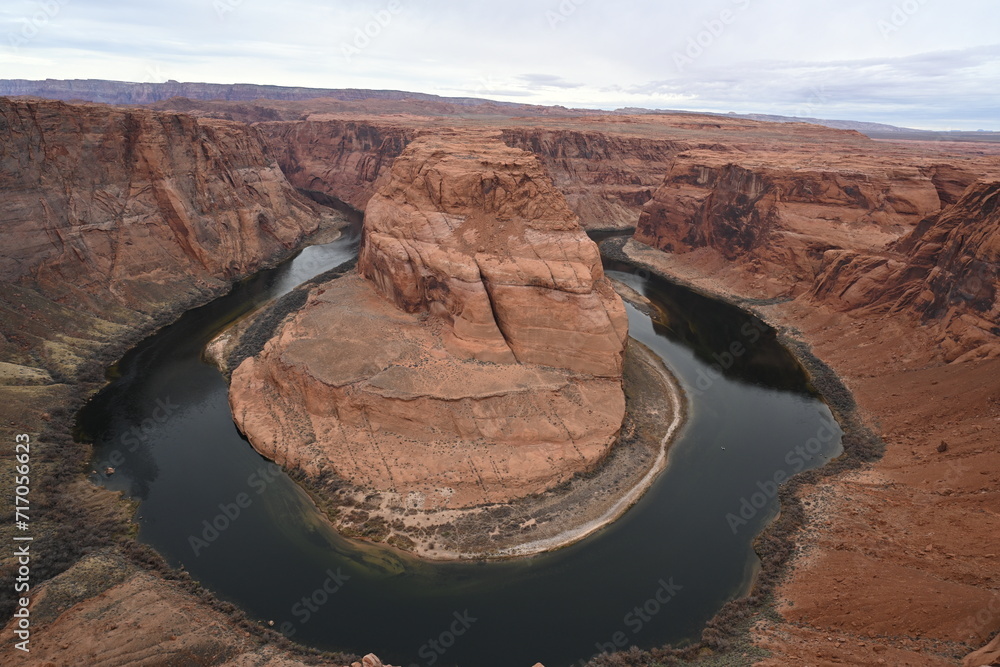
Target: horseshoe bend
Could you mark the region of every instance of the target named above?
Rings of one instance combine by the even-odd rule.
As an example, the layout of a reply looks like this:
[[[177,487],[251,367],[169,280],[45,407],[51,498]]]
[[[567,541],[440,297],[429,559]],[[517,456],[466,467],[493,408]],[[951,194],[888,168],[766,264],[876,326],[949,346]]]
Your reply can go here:
[[[434,556],[503,554],[546,535],[549,549],[575,540],[622,513],[621,494],[634,493],[665,448],[682,415],[679,387],[636,341],[629,344],[625,307],[603,271],[599,252],[533,154],[504,145],[495,135],[456,134],[418,138],[395,160],[389,179],[368,202],[357,270],[312,287],[303,307],[287,315],[258,353],[240,361],[220,353],[232,370],[230,400],[235,421],[258,451],[283,466],[304,472],[319,503],[339,505],[329,513],[341,528]],[[545,494],[561,497],[562,509],[535,519],[537,530],[525,533],[490,517],[502,506]],[[646,450],[637,460],[605,465],[621,437],[627,411],[622,371],[628,373],[634,402],[626,432]],[[594,472],[626,488],[618,495],[592,494],[596,481],[578,478]],[[444,538],[440,525],[474,522],[493,530],[488,539],[474,529]],[[216,344],[231,351],[254,324],[252,319]],[[661,426],[637,429],[635,422],[651,419],[636,406],[660,402],[654,414]],[[366,506],[362,522],[351,507]],[[371,525],[396,525],[391,533]]]
[[[454,641],[445,663],[530,664],[552,648],[550,667],[608,651],[590,664],[810,664],[991,665],[1000,652],[1000,569],[997,564],[1000,379],[1000,150],[990,137],[873,139],[853,130],[698,113],[613,113],[344,92],[323,99],[256,99],[261,91],[169,83],[163,89],[225,99],[138,99],[159,85],[49,81],[14,83],[8,92],[117,99],[122,106],[0,97],[0,281],[0,429],[10,446],[1,469],[8,489],[30,441],[32,524],[30,605],[13,595],[18,562],[3,556],[5,637],[30,615],[32,664],[380,665],[370,650],[395,663]],[[0,535],[10,545],[20,529],[8,521]],[[843,434],[827,444],[834,420]]]

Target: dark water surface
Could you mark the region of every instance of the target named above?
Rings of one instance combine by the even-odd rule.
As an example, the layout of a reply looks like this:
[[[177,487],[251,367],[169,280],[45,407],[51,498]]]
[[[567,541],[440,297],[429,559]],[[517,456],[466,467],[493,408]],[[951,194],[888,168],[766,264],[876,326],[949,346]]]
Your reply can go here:
[[[187,314],[131,351],[114,370],[118,377],[79,414],[79,428],[95,445],[95,470],[111,462],[118,470],[110,479],[96,474],[95,482],[139,499],[140,538],[224,599],[307,645],[359,653],[377,652],[384,661],[399,665],[530,666],[538,660],[551,667],[570,665],[618,643],[648,647],[698,636],[705,622],[729,599],[744,593],[758,564],[750,543],[777,510],[772,479],[822,464],[840,452],[840,434],[826,406],[809,390],[804,373],[761,323],[741,311],[615,265],[610,273],[646,294],[665,311],[656,323],[629,306],[631,334],[661,355],[688,391],[691,419],[671,451],[669,466],[642,500],[618,522],[581,543],[553,553],[516,561],[432,564],[392,551],[343,539],[326,524],[304,492],[255,452],[233,426],[222,376],[199,358],[204,345],[224,326],[253,307],[354,256],[357,245],[356,231],[332,244],[308,248],[292,261],[238,284],[232,293]]]

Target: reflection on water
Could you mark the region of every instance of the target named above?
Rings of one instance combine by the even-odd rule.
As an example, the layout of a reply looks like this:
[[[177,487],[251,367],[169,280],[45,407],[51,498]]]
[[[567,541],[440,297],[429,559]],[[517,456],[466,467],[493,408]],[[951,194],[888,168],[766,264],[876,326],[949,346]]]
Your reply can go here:
[[[643,280],[627,272],[613,274],[645,293],[663,312],[655,322],[629,306],[631,334],[665,358],[688,391],[692,408],[689,422],[671,452],[670,465],[646,496],[619,521],[578,545],[528,559],[483,563],[429,563],[383,547],[347,541],[333,531],[297,484],[254,452],[233,426],[223,377],[199,358],[202,348],[221,327],[267,300],[355,255],[357,234],[332,244],[308,249],[291,262],[239,284],[231,294],[188,314],[129,353],[116,369],[120,376],[80,412],[79,427],[95,444],[95,465],[116,460],[114,476],[94,475],[96,482],[140,499],[140,537],[219,595],[306,645],[363,653],[373,651],[392,664],[507,666],[540,661],[551,667],[570,664],[616,645],[617,640],[648,647],[695,636],[725,600],[744,591],[757,563],[750,543],[776,510],[774,499],[761,491],[777,472],[796,471],[788,453],[814,440],[831,414],[810,392],[803,372],[766,327],[737,310],[658,281]],[[839,452],[839,437],[830,437],[800,467],[819,465]]]

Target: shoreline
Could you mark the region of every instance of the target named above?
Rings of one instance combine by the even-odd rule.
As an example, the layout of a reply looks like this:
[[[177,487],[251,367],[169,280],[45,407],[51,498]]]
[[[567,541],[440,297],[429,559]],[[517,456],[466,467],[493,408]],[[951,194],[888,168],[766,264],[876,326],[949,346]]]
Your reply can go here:
[[[664,363],[658,370],[661,372],[671,405],[673,417],[660,443],[660,449],[652,468],[649,469],[642,479],[601,516],[575,528],[563,532],[556,536],[528,543],[501,551],[500,557],[521,557],[541,554],[564,548],[581,541],[611,524],[620,518],[641,499],[668,465],[671,446],[675,443],[679,431],[687,422],[689,408],[685,393],[677,379]]]
[[[742,594],[726,603],[708,623],[714,637],[680,649],[669,645],[655,650],[656,655],[678,658],[685,664],[696,663],[701,649],[718,650],[714,636],[725,636],[725,649],[720,653],[732,655],[738,651],[755,658],[754,663],[770,655],[755,643],[754,627],[761,622],[772,622],[778,610],[777,589],[794,568],[799,545],[797,537],[808,523],[807,510],[798,491],[805,487],[835,480],[881,459],[884,454],[885,445],[880,435],[871,430],[865,422],[852,392],[828,364],[813,353],[811,346],[799,330],[779,322],[760,309],[791,300],[744,297],[720,286],[715,290],[693,282],[670,268],[670,255],[630,239],[613,239],[601,243],[601,254],[609,259],[626,263],[660,278],[711,299],[731,305],[757,317],[774,330],[779,341],[806,371],[812,385],[842,428],[843,452],[823,466],[796,474],[781,486],[778,491],[779,509],[769,524],[754,538],[753,544],[760,563]]]

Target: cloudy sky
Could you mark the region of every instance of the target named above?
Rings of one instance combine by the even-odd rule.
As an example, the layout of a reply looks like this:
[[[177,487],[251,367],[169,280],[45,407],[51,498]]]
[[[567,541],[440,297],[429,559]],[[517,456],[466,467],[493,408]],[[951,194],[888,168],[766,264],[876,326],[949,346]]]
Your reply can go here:
[[[96,78],[135,81],[191,81],[391,89],[589,108],[638,107],[762,113],[876,121],[932,129],[1000,129],[1000,0],[711,0],[695,1],[581,0],[345,0],[325,2],[302,0],[4,0],[0,12],[0,78]]]

